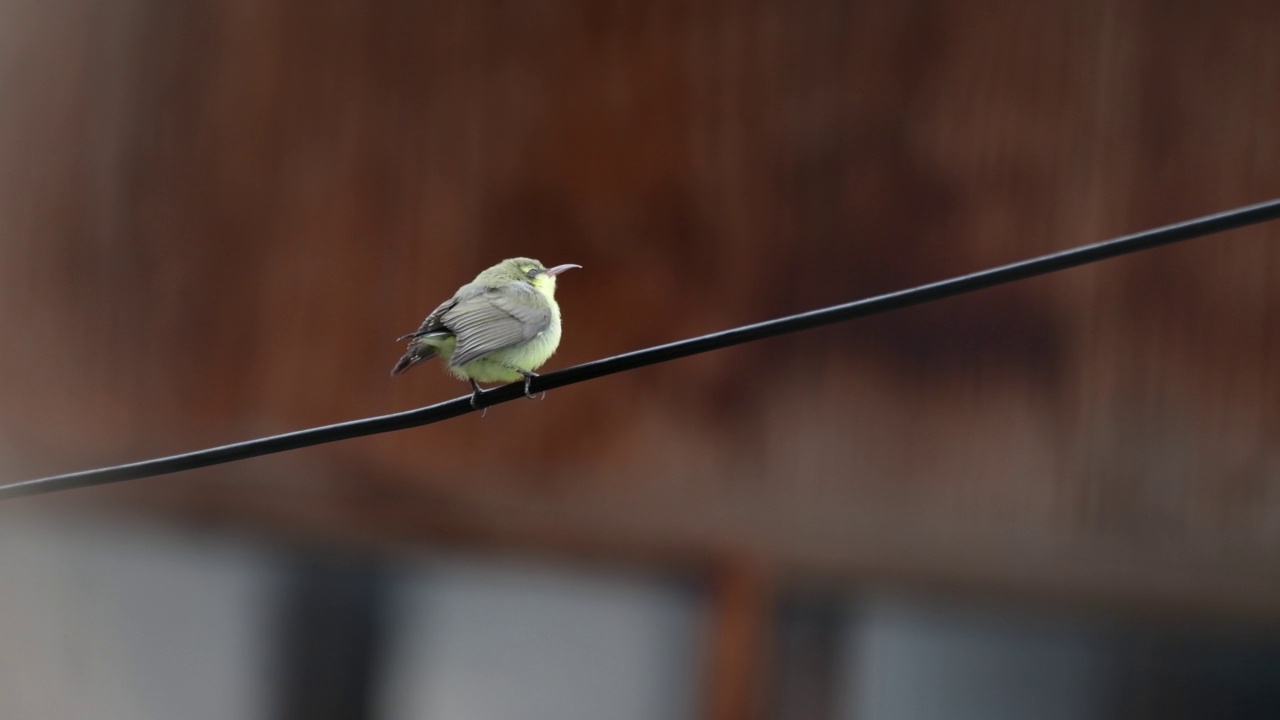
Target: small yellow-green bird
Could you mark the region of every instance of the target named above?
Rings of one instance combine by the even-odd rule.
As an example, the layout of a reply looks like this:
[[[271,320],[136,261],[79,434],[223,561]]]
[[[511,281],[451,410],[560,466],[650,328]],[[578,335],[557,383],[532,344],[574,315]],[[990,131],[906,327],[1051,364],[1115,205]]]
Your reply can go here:
[[[581,265],[563,264],[548,269],[538,260],[512,257],[483,271],[428,315],[417,331],[401,336],[398,340],[409,340],[407,349],[391,371],[393,377],[422,362],[438,355],[446,362],[445,369],[457,378],[468,380],[473,390],[471,401],[474,407],[482,390],[478,383],[514,382],[523,379],[526,396],[532,397],[530,383],[536,372],[554,353],[561,339],[561,312],[554,297],[557,275]]]

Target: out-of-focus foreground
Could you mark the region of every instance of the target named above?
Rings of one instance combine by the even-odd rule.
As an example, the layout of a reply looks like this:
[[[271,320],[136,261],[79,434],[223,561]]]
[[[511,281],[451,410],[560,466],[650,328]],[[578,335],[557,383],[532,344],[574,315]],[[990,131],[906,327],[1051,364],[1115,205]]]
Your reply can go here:
[[[1280,226],[1243,230],[918,308],[594,381],[437,425],[172,476],[8,504],[0,509],[0,715],[6,718],[829,718],[1271,717],[1280,687]],[[431,365],[390,381],[399,336],[479,269],[513,254],[584,265],[560,281],[566,340],[552,367],[908,286],[1280,195],[1280,4],[1264,0],[1169,4],[1135,0],[1018,2],[550,2],[2,0],[0,10],[0,461],[4,481],[110,464],[433,403],[467,391]]]

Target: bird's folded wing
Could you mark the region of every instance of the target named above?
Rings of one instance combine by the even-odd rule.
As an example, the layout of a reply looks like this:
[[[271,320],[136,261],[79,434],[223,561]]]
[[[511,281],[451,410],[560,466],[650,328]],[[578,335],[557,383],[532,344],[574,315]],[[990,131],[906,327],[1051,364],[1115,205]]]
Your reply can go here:
[[[460,303],[473,298],[484,293],[487,288],[473,283],[465,285],[452,297],[439,305],[426,317],[416,331],[397,338],[399,340],[422,337],[426,335],[443,331],[450,331],[443,321],[444,315]]]
[[[527,342],[548,328],[551,323],[551,310],[546,300],[534,290],[516,285],[489,289],[482,293],[459,301],[441,315],[440,322],[456,335],[457,347],[450,361],[452,366],[460,366],[489,354]]]

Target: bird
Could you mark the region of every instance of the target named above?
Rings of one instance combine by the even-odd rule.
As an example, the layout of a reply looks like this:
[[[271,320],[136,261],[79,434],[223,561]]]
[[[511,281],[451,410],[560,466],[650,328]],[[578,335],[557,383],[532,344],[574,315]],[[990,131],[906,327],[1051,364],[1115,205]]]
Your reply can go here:
[[[444,361],[446,371],[458,379],[468,380],[472,388],[471,404],[475,408],[483,391],[479,384],[524,381],[524,394],[531,399],[530,384],[538,369],[554,354],[561,340],[561,311],[554,297],[557,275],[581,265],[563,264],[548,268],[536,259],[519,257],[506,259],[481,272],[428,315],[417,330],[399,337],[398,341],[408,340],[407,348],[391,371],[392,378],[437,355]]]

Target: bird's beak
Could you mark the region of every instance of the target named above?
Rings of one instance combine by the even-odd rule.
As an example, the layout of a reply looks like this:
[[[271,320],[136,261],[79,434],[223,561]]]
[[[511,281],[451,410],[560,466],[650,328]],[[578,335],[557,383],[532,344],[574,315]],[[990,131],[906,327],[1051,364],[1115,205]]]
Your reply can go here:
[[[549,269],[544,273],[547,275],[554,276],[568,270],[578,268],[579,270],[582,266],[575,264],[562,264]]]

